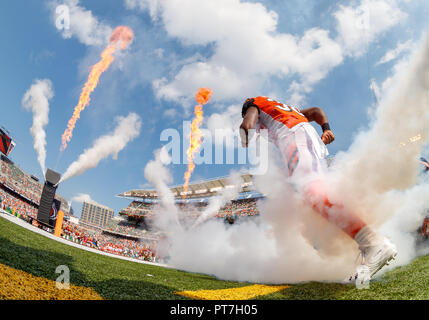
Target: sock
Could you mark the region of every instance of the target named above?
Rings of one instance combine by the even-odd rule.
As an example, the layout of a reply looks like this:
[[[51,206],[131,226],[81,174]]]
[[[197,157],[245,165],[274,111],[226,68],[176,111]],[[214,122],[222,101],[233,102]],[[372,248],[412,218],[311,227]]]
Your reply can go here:
[[[374,245],[381,237],[376,233],[368,226],[365,226],[358,232],[354,238],[354,240],[358,243],[359,247],[366,247]]]

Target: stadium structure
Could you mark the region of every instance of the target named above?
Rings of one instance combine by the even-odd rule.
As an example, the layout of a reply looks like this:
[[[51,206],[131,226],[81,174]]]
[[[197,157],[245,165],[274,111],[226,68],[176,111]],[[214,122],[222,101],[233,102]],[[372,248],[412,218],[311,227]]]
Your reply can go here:
[[[61,238],[99,250],[127,257],[154,262],[159,262],[161,257],[156,254],[156,244],[165,234],[153,227],[153,220],[159,200],[156,190],[150,189],[131,189],[116,196],[130,201],[129,205],[119,211],[117,216],[101,227],[73,219],[70,213],[71,209],[66,199],[56,192],[55,199],[61,202],[61,209],[65,214]],[[0,206],[4,211],[16,216],[32,224],[38,221],[37,215],[44,186],[34,175],[27,174],[21,169],[3,151],[0,161]],[[220,177],[218,178],[191,183],[186,192],[183,185],[172,186],[170,189],[175,198],[178,207],[184,214],[183,216],[196,220],[208,205],[210,199],[226,188],[231,188],[228,177]],[[228,224],[232,224],[244,219],[251,219],[259,214],[257,202],[265,197],[259,192],[255,188],[250,174],[241,175],[242,181],[241,188],[238,197],[220,209],[212,218],[220,220]],[[424,235],[425,240],[428,236],[428,222],[422,228],[420,233]]]
[[[9,131],[2,126],[0,129],[0,165],[1,169],[0,176],[0,189],[1,201],[0,205],[2,209],[6,209],[12,212],[18,211],[29,219],[36,219],[38,208],[39,210],[41,196],[44,186],[36,176],[26,173],[13,162],[10,157],[12,150],[16,145]],[[61,210],[68,215],[70,211],[68,201],[62,196],[57,194],[54,198],[61,203]]]
[[[56,192],[50,192],[50,198],[54,197],[54,202],[62,204],[59,209],[65,213],[61,237],[72,242],[105,252],[136,259],[154,262],[159,262],[160,257],[156,254],[156,245],[159,239],[165,236],[162,231],[152,228],[152,220],[159,199],[155,190],[142,190],[138,189],[120,193],[119,197],[126,199],[131,199],[131,203],[119,212],[119,214],[102,227],[71,219],[71,208],[67,200]],[[11,160],[10,153],[15,144],[9,132],[3,128],[0,133],[3,137],[0,164],[0,207],[2,211],[49,232],[53,232],[53,228],[49,228],[47,223],[43,224],[40,220],[39,213],[43,196],[47,188],[58,180],[54,172],[55,179],[48,185],[50,181],[40,181],[36,176],[26,173]],[[174,186],[170,188],[175,197],[179,208],[190,217],[197,218],[208,204],[209,200],[224,188],[230,188],[227,176],[191,184],[186,193],[183,186]],[[251,175],[242,175],[241,191],[238,198],[219,210],[218,214],[212,219],[221,219],[228,223],[233,224],[239,219],[255,216],[259,214],[256,203],[263,195],[254,190]]]
[[[106,227],[82,225],[74,219],[64,219],[60,241],[36,233],[29,223],[26,231],[17,221],[22,220],[30,222],[29,217],[35,217],[43,186],[35,177],[24,172],[7,157],[2,157],[1,162],[0,187],[0,236],[3,240],[0,246],[0,256],[3,264],[0,263],[0,298],[47,299],[220,299],[232,300],[265,297],[272,299],[290,299],[301,298],[316,299],[333,298],[332,293],[338,299],[365,299],[369,297],[362,291],[357,292],[353,286],[343,287],[340,291],[337,284],[296,284],[284,286],[255,285],[215,279],[209,276],[176,271],[162,263],[169,262],[157,252],[156,245],[163,233],[151,227],[151,219],[156,213],[156,207],[159,202],[156,190],[129,190],[117,196],[131,201]],[[183,186],[174,186],[170,188],[176,199],[177,207],[187,214],[198,216],[213,196],[217,195],[222,189],[230,187],[227,177],[223,177],[191,184],[186,195]],[[412,299],[428,296],[424,290],[416,292],[407,291],[410,281],[417,287],[422,287],[420,276],[410,279],[410,275],[429,265],[429,255],[406,267],[397,269],[391,273],[396,279],[394,283],[396,295],[392,296],[392,282],[371,284],[377,287],[376,294],[369,296],[378,299],[407,298]],[[235,223],[235,219],[251,219],[259,214],[257,203],[265,196],[254,189],[251,175],[243,175],[240,195],[220,210],[213,219],[220,219],[228,223]],[[57,276],[53,271],[60,265],[70,265],[76,277],[72,279],[71,290],[57,290],[55,280]],[[423,241],[428,238],[429,221],[427,217],[419,231]],[[67,204],[66,200],[56,194],[63,204]],[[132,264],[129,260],[140,262]],[[95,255],[84,251],[92,251]],[[40,230],[44,234],[50,233]]]
[[[6,140],[0,161],[0,237],[7,239],[0,247],[0,257],[8,257],[6,263],[16,268],[9,268],[0,264],[1,270],[7,279],[15,277],[23,264],[19,259],[15,261],[15,255],[5,254],[9,252],[17,252],[19,257],[28,255],[28,246],[33,247],[35,254],[30,254],[19,281],[27,281],[25,286],[32,288],[40,288],[37,278],[30,278],[32,274],[40,275],[40,258],[36,253],[42,250],[52,254],[51,250],[60,253],[56,258],[65,260],[60,263],[67,266],[70,253],[80,266],[87,266],[88,258],[96,266],[113,265],[117,266],[113,274],[106,274],[105,269],[94,272],[90,270],[86,271],[86,277],[97,276],[87,288],[70,291],[72,299],[81,298],[104,298],[113,299],[134,298],[151,299],[155,296],[162,298],[175,299],[182,297],[194,299],[207,299],[201,295],[201,290],[190,291],[183,287],[175,271],[164,268],[169,259],[156,250],[158,242],[167,235],[154,227],[153,222],[160,200],[156,191],[152,189],[135,189],[124,192],[116,196],[130,201],[128,206],[120,210],[119,214],[102,227],[71,219],[71,208],[65,198],[55,192],[54,198],[61,202],[61,209],[65,214],[60,236],[62,244],[29,231],[20,229],[18,219],[31,230],[38,220],[37,214],[45,185],[38,178],[25,172],[10,159],[11,146],[14,146],[13,140]],[[183,185],[173,186],[169,189],[175,197],[177,207],[184,216],[196,220],[208,205],[211,199],[225,189],[233,187],[228,181],[228,177],[221,177],[190,184],[186,192]],[[221,208],[212,218],[227,224],[234,224],[241,220],[250,219],[259,215],[258,202],[266,196],[256,190],[250,174],[241,175],[242,183],[238,197]],[[161,274],[170,279],[169,287],[159,295],[159,289],[139,290],[141,283],[136,277],[142,274]],[[117,276],[118,271],[127,273],[126,277],[135,279],[135,285],[125,297],[122,290],[130,287],[130,283],[121,287],[98,285],[103,281],[109,281]],[[212,288],[212,279],[189,274],[192,290]],[[228,297],[235,300],[238,293],[230,288],[231,283],[219,281],[219,285],[231,289],[211,291],[207,294],[220,294],[215,297]],[[265,288],[277,293],[270,297],[283,300],[292,290],[277,286]],[[417,232],[421,242],[427,242],[429,231],[429,215]],[[52,294],[45,296],[38,294],[33,297],[51,299],[62,298],[57,290],[52,290]],[[2,289],[0,296],[9,297],[11,291],[15,296],[19,290]],[[54,270],[59,262],[54,259],[45,261],[50,266],[45,270]],[[251,285],[238,283],[233,286],[240,286],[239,291],[253,290]],[[51,229],[41,228],[39,224],[36,229],[45,234],[53,233]],[[428,162],[422,157],[421,161],[427,173]],[[103,255],[115,256],[117,261],[107,260]],[[78,248],[64,250],[64,243]],[[84,254],[84,250],[99,253],[91,256]],[[25,238],[25,246],[19,246],[21,236]],[[130,260],[139,262],[132,265],[120,260]],[[429,263],[429,258],[423,257],[420,263]],[[45,278],[50,279],[52,271],[44,273]],[[90,283],[86,280],[75,284],[81,285]],[[309,296],[318,296],[319,291],[315,289],[314,294]],[[81,295],[83,289],[87,291],[87,295]],[[254,296],[261,294],[259,288]],[[253,297],[247,293],[246,298]],[[21,296],[28,298],[27,293]],[[56,287],[53,280],[51,286]],[[404,274],[403,279],[409,279]],[[81,271],[87,269],[79,267]]]
[[[208,205],[210,198],[216,195],[224,188],[231,188],[235,187],[228,182],[228,177],[221,177],[213,179],[207,180],[189,184],[187,192],[182,184],[181,185],[170,187],[170,190],[175,197],[176,203],[181,210],[185,212],[187,216],[197,218],[201,212]],[[264,195],[256,191],[253,186],[252,176],[249,173],[241,176],[242,180],[241,189],[238,197],[222,208],[215,217],[224,219],[231,224],[238,218],[243,217],[254,216],[259,214],[256,204],[258,200],[263,198]],[[139,220],[143,226],[148,224],[153,216],[153,209],[159,201],[156,190],[134,189],[119,194],[118,197],[124,198],[133,200],[128,207],[121,210],[119,214],[135,224]],[[122,226],[126,223],[122,221]]]
[[[185,201],[189,201],[193,199],[198,199],[202,200],[215,195],[224,188],[232,187],[228,182],[228,177],[220,177],[214,179],[202,181],[201,182],[189,184],[187,192],[183,185],[175,186],[171,187],[170,190],[179,202],[185,197]],[[155,190],[134,189],[120,194],[119,197],[139,199],[142,199],[147,201],[156,200],[158,196]],[[243,181],[242,185],[241,196],[246,194],[247,198],[251,197],[251,192],[254,191],[252,187],[253,185],[252,177],[249,173],[241,176]]]

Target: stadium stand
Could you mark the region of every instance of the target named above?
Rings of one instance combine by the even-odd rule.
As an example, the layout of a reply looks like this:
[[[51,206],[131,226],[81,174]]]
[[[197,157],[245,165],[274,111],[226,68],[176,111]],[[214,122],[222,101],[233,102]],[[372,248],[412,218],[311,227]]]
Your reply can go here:
[[[17,193],[31,201],[38,204],[42,190],[42,185],[33,179],[22,171],[15,165],[11,163],[1,160],[1,166],[0,183],[7,188]]]
[[[177,207],[183,212],[182,216],[188,218],[196,220],[207,207],[210,198],[214,196],[223,189],[229,187],[228,179],[224,177],[214,179],[200,182],[189,185],[189,191],[185,192],[183,186],[170,187],[170,191],[175,195]],[[252,189],[253,184],[250,174],[242,175],[241,193],[239,197],[219,210],[217,214],[214,218],[224,219],[231,224],[239,218],[253,217],[260,214],[257,208],[257,199],[265,197]],[[150,224],[157,206],[158,200],[157,194],[155,190],[130,190],[117,196],[133,200],[128,206],[120,211],[121,215],[130,217],[143,217]],[[133,234],[133,229],[122,222],[121,224],[109,227],[123,234],[124,233]],[[183,198],[186,192],[186,199]]]
[[[20,199],[15,197],[8,192],[1,188],[0,189],[0,208],[12,214],[17,211],[25,220],[29,217],[36,218],[37,214],[37,208],[25,202]]]
[[[119,212],[119,218],[113,219],[103,228],[86,223],[81,221],[77,224],[70,222],[70,208],[67,201],[59,195],[55,195],[62,203],[62,209],[65,213],[62,236],[63,238],[76,243],[103,251],[137,259],[154,262],[160,262],[161,258],[156,254],[156,245],[160,238],[165,236],[161,231],[152,229],[152,222],[157,204],[156,193],[151,191],[143,196],[138,191],[133,195],[137,195],[130,204]],[[27,174],[5,157],[0,160],[1,171],[0,176],[0,208],[30,223],[34,223],[36,217],[43,186],[36,177]],[[184,216],[197,219],[206,208],[210,197],[214,195],[226,185],[225,178],[200,183],[190,187],[195,196],[190,197],[191,201],[181,202],[181,187],[174,187],[178,208],[183,211]],[[220,218],[232,224],[239,217],[248,217],[258,215],[257,202],[258,195],[251,194],[249,187],[251,185],[249,177],[245,177],[243,185],[243,192],[239,198],[221,209],[214,218]]]
[[[125,208],[120,211],[120,214],[130,216],[137,216],[135,217],[144,216],[150,216],[153,212],[153,203],[146,203],[139,201],[133,201],[129,206]]]
[[[33,176],[25,173],[13,163],[3,156],[0,160],[1,171],[0,172],[0,186],[3,191],[14,198],[18,198],[22,201],[29,204],[34,207],[38,207],[41,195],[44,186]],[[56,195],[56,198],[61,201],[61,210],[66,213],[69,213],[70,209],[66,200],[66,199],[59,195]],[[15,201],[14,200],[12,205],[18,206],[21,204]],[[9,202],[12,202],[11,198]]]
[[[121,235],[134,238],[141,239],[145,238],[149,232],[148,227],[144,221],[144,219],[137,218],[134,216],[129,216],[128,219],[121,219],[120,221],[113,219],[105,226],[104,231],[108,233]]]
[[[70,219],[72,209],[68,206],[68,202],[59,195],[55,195],[62,203],[62,209],[65,215],[61,237],[67,240],[102,251],[136,259],[153,262],[164,262],[162,257],[157,254],[156,248],[158,241],[166,236],[162,231],[153,228],[153,222],[158,204],[157,193],[153,190],[132,190],[118,195],[133,201],[119,212],[119,217],[112,219],[104,228],[81,221],[77,224]],[[29,223],[33,223],[36,217],[43,186],[36,177],[29,175],[24,172],[6,157],[2,156],[0,160],[0,208]],[[208,206],[211,197],[216,195],[220,190],[228,187],[226,178],[219,178],[213,180],[205,181],[190,185],[185,200],[183,186],[177,186],[170,189],[176,197],[177,208],[182,211],[182,217],[187,219],[196,220]],[[263,199],[264,195],[252,190],[252,181],[250,175],[244,175],[241,193],[238,198],[221,208],[212,219],[223,219],[226,223],[233,224],[239,220],[252,218],[259,215],[258,206],[258,200]],[[417,230],[422,242],[427,241],[429,232],[429,214],[425,219],[423,225]],[[429,164],[427,164],[424,173],[428,172]]]
[[[68,218],[70,215],[67,201],[59,195],[55,195],[62,203],[62,209],[65,213],[66,217],[63,223],[63,228],[62,237],[68,240],[103,251],[143,260],[155,262],[159,260],[156,255],[154,249],[156,237],[144,237],[146,230],[141,228],[138,230],[130,224],[124,225],[120,231],[116,234],[108,233],[98,227],[87,224],[81,226],[71,223]],[[43,187],[36,177],[27,174],[6,158],[2,157],[0,161],[0,208],[11,214],[31,224],[37,216],[38,207]],[[129,238],[130,235],[137,235],[139,237]]]
[[[242,216],[240,217],[249,216],[254,216],[259,214],[259,212],[257,208],[257,200],[255,199],[242,199],[244,200],[240,200],[234,201],[230,204],[222,208],[219,212],[217,216],[220,218],[224,218],[226,216],[235,216],[233,217]]]
[[[229,187],[228,177],[221,177],[213,179],[200,182],[189,184],[187,192],[183,185],[171,187],[170,190],[177,199],[181,199],[184,195],[188,199],[201,199],[206,197],[210,197],[216,195],[221,189]],[[156,200],[158,196],[156,190],[148,190],[138,189],[120,193],[119,197],[139,199]],[[252,191],[253,183],[251,174],[246,174],[241,176],[242,180],[242,193],[247,193]]]
[[[159,258],[156,256],[155,249],[156,241],[144,241],[140,239],[138,240],[125,237],[120,237],[107,233],[102,230],[94,231],[69,222],[64,222],[62,237],[67,240],[83,245],[106,252],[142,260],[153,262],[159,262]]]

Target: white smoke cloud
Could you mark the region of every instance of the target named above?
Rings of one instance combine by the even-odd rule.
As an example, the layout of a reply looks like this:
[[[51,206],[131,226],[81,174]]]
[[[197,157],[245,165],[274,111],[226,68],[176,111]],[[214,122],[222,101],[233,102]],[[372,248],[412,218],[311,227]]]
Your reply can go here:
[[[70,178],[83,173],[88,169],[96,167],[100,161],[111,155],[113,159],[117,159],[118,153],[125,148],[128,143],[134,139],[140,134],[141,124],[141,119],[136,113],[131,113],[126,117],[117,117],[117,125],[114,131],[97,139],[91,148],[85,150],[76,161],[71,164],[66,171],[61,179],[60,183]]]
[[[392,189],[410,188],[415,182],[418,172],[418,164],[417,159],[428,139],[429,122],[427,120],[428,107],[427,100],[427,88],[429,84],[428,76],[429,62],[428,56],[429,50],[429,42],[426,38],[421,50],[413,55],[411,61],[397,69],[397,73],[392,78],[391,89],[384,93],[389,96],[383,96],[380,105],[377,110],[376,119],[369,130],[359,134],[349,151],[340,155],[337,160],[341,159],[341,170],[347,170],[347,177],[350,182],[359,177],[362,182],[362,188],[369,188],[377,193]],[[400,147],[400,143],[407,143],[409,139],[420,134],[420,140],[415,143],[409,143],[404,147]],[[361,175],[365,172],[377,172],[377,175]]]
[[[365,220],[381,228],[384,233],[393,239],[398,246],[399,253],[397,261],[394,266],[407,263],[416,255],[413,234],[417,227],[422,221],[429,203],[422,194],[428,189],[427,183],[419,181],[418,177],[420,169],[418,160],[429,139],[429,95],[429,37],[426,36],[419,50],[413,54],[407,62],[400,62],[402,67],[395,69],[396,73],[391,77],[389,90],[383,91],[382,101],[376,111],[375,120],[368,131],[362,132],[356,137],[355,141],[348,151],[337,156],[334,167],[340,173],[340,177],[331,175],[337,187],[337,193],[351,208],[355,208]]]
[[[156,215],[155,226],[160,229],[166,231],[172,231],[177,232],[182,230],[182,227],[179,221],[179,211],[175,204],[175,197],[168,186],[168,183],[172,183],[172,178],[167,168],[163,165],[172,161],[167,151],[164,147],[159,150],[155,151],[155,160],[149,162],[146,166],[144,171],[145,177],[156,189],[160,202],[156,209]]]
[[[210,274],[222,279],[244,281],[270,283],[286,283],[314,280],[342,280],[352,269],[355,251],[351,240],[333,246],[330,240],[339,238],[347,240],[339,231],[305,207],[290,185],[281,170],[274,163],[266,175],[258,177],[255,181],[258,189],[266,191],[268,198],[258,205],[262,216],[252,221],[237,222],[230,227],[218,219],[211,219],[197,225],[193,228],[175,231],[167,225],[165,231],[169,238],[167,243],[161,244],[163,252],[168,252],[168,264],[176,268],[188,271]],[[205,212],[211,214],[238,194],[226,196],[226,194],[212,199]],[[306,224],[307,229],[303,229],[303,218],[308,220]],[[315,244],[324,249],[316,250]],[[345,247],[348,253],[342,254]],[[343,266],[343,273],[338,267]]]
[[[243,182],[241,176],[240,172],[232,172],[227,180],[227,187],[223,188],[218,194],[210,199],[208,205],[197,220],[194,225],[194,227],[198,225],[211,218],[218,213],[220,209],[238,197],[241,190],[241,186]]]
[[[429,191],[429,184],[425,184],[419,184],[406,191],[393,191],[386,196],[387,205],[394,208],[392,216],[381,226],[380,231],[389,236],[398,248],[399,254],[394,265],[390,268],[407,264],[419,254],[416,247],[416,233],[418,228],[421,227],[424,217],[428,213],[429,201],[426,196]]]
[[[305,281],[340,281],[354,271],[358,245],[338,228],[316,213],[306,205],[300,194],[296,193],[283,172],[275,163],[271,162],[267,174],[255,177],[256,188],[263,191],[268,196],[258,204],[261,215],[258,219],[227,226],[220,221],[210,220],[195,228],[175,232],[165,224],[169,240],[168,250],[169,264],[179,269],[210,274],[223,279],[269,283],[293,283]],[[334,202],[340,200],[346,209],[355,212],[380,234],[390,237],[397,246],[399,254],[392,267],[409,263],[418,253],[415,247],[415,231],[421,224],[429,204],[429,199],[425,195],[429,190],[429,184],[418,179],[418,158],[429,137],[429,95],[429,37],[427,37],[420,50],[413,55],[407,67],[399,70],[388,96],[383,96],[373,122],[368,130],[360,133],[348,151],[339,155],[327,177],[330,198]],[[399,143],[419,133],[421,137],[417,142],[400,147]],[[330,214],[335,215],[333,209]],[[167,172],[164,167],[163,174]]]
[[[53,98],[54,94],[52,83],[49,79],[44,79],[42,80],[36,79],[32,85],[24,95],[22,100],[22,104],[25,109],[33,113],[33,124],[30,131],[34,141],[34,148],[37,152],[38,160],[44,177],[46,171],[45,163],[46,159],[46,133],[45,128],[49,121],[49,100]]]

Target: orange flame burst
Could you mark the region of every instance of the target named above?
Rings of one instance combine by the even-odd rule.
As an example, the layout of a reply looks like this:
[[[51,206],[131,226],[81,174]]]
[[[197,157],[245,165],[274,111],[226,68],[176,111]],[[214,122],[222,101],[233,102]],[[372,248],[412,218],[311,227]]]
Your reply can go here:
[[[110,43],[102,53],[101,56],[101,61],[94,65],[91,69],[88,79],[83,88],[77,105],[74,110],[73,114],[67,125],[66,129],[62,136],[62,142],[61,151],[65,150],[72,137],[73,130],[77,121],[80,117],[80,114],[90,102],[90,96],[97,86],[102,73],[106,71],[114,60],[113,54],[117,51],[119,42],[121,42],[120,49],[125,50],[134,37],[134,33],[132,29],[126,26],[118,26],[113,32],[110,39]]]
[[[202,133],[200,129],[203,121],[203,105],[209,101],[213,94],[212,90],[208,88],[200,88],[197,93],[195,97],[198,104],[195,108],[194,113],[195,113],[195,117],[191,124],[190,145],[187,151],[188,168],[184,176],[185,181],[184,188],[184,193],[183,198],[185,197],[188,190],[188,187],[191,176],[195,168],[194,160],[194,154],[199,151],[202,141]]]

